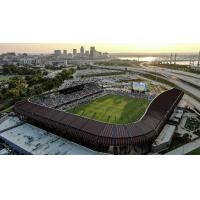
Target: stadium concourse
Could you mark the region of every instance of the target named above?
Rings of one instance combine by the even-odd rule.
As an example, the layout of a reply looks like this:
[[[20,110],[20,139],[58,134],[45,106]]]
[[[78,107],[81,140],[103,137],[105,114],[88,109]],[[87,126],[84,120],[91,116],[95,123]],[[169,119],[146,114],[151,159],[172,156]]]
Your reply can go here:
[[[56,91],[58,96],[52,102],[52,98],[42,96],[40,97],[35,97],[31,99],[17,102],[14,109],[16,114],[22,119],[40,127],[44,128],[60,136],[73,141],[82,145],[96,150],[102,152],[117,154],[128,154],[132,151],[139,153],[146,153],[150,151],[152,144],[163,128],[184,94],[183,92],[175,88],[164,92],[159,95],[151,102],[143,116],[139,121],[126,124],[111,124],[90,119],[69,113],[63,112],[63,106],[74,104],[78,104],[83,101],[87,101],[94,97],[95,99],[105,91],[95,83],[82,83],[84,84],[75,85]],[[56,95],[52,93],[47,95]]]

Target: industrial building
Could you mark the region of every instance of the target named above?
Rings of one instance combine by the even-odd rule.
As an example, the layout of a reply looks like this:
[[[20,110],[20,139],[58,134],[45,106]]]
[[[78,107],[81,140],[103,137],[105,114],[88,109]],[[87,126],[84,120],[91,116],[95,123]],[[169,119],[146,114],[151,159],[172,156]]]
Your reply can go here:
[[[80,145],[53,134],[37,127],[22,121],[17,117],[10,117],[5,118],[0,124],[0,139],[10,146],[16,153],[23,154],[42,155],[46,154],[47,155],[96,155],[101,153],[92,150]],[[9,153],[5,148],[0,151],[0,155],[5,155]]]
[[[154,142],[153,141],[152,148],[152,152],[154,152],[154,153],[162,151],[168,149],[171,143],[176,127],[177,126],[166,124],[161,132]]]

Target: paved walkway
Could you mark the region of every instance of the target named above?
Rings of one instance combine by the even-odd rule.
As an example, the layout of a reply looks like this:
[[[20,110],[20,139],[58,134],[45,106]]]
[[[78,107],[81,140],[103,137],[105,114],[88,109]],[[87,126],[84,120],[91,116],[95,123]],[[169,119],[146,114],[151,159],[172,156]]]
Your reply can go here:
[[[193,141],[182,146],[167,153],[164,155],[183,155],[188,153],[199,147],[200,147],[200,139],[196,139],[198,140]]]

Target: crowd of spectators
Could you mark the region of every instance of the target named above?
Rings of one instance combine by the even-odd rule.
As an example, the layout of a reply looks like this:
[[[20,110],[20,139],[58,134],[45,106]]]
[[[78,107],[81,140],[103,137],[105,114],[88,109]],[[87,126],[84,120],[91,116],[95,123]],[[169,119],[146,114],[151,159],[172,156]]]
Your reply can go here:
[[[147,99],[148,101],[152,101],[155,97],[155,95],[150,95],[146,93],[138,93],[140,92],[136,93],[135,91],[135,93],[130,90],[129,91],[125,91],[118,88],[107,88],[105,91],[108,93],[110,93],[122,96],[127,96],[133,98],[138,98]]]
[[[98,84],[94,83],[85,83],[83,89],[81,90],[75,91],[71,93],[67,94],[60,93],[59,91],[52,93],[40,96],[35,96],[30,99],[30,101],[40,105],[53,108],[57,108],[67,104],[74,103],[85,98],[88,98],[98,93],[100,93],[103,91],[101,87]],[[74,84],[73,85],[74,87]]]
[[[77,101],[69,103],[69,104],[64,105],[60,107],[59,106],[59,110],[66,111],[74,108],[78,106],[79,105],[89,102],[102,96],[106,95],[106,93],[102,91],[103,92],[99,92],[94,94],[81,99],[78,99]]]

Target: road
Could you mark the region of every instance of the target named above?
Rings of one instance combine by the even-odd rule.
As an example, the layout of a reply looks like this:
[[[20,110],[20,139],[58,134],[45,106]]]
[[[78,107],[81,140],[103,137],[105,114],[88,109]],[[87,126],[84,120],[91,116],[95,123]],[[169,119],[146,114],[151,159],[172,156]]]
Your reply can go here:
[[[143,63],[140,67],[142,68],[128,68],[128,70],[139,72],[142,72],[155,73],[159,74],[172,83],[173,83],[184,90],[190,93],[196,97],[200,99],[200,90],[190,84],[186,83],[188,82],[194,84],[195,85],[198,87],[200,87],[200,75],[198,74],[194,74],[192,73],[179,71],[156,67],[150,67],[144,66]],[[194,106],[200,110],[200,102],[195,99],[191,97],[186,98],[188,99],[189,103],[194,105]],[[183,81],[182,80],[187,81],[187,82],[183,82]],[[183,79],[181,80],[179,79]]]
[[[184,155],[200,147],[200,139],[196,139],[198,140],[193,141],[182,146],[167,153],[164,155]]]
[[[162,78],[164,78],[172,83],[173,83],[184,90],[196,97],[200,99],[200,91],[197,87],[200,87],[200,75],[188,72],[178,71],[179,70],[174,70],[163,68],[156,67],[152,66],[147,66],[142,63],[141,63],[139,67],[138,66],[134,67],[127,67],[127,70],[131,72],[153,73],[155,73],[160,74]],[[199,101],[191,96],[187,98],[187,99],[189,103],[194,105],[196,108],[200,110],[200,101]],[[121,70],[125,70],[125,67],[117,67],[117,69]],[[116,67],[105,67],[108,69],[115,68],[116,70]],[[193,83],[196,87],[193,87],[192,85]],[[187,82],[182,82],[185,81]],[[192,84],[187,84],[190,83]]]
[[[45,76],[48,78],[54,78],[57,74],[62,72],[62,70],[56,70],[54,71],[50,70],[46,70],[48,71],[48,75]]]
[[[145,71],[154,72],[161,74],[167,77],[169,76],[178,78],[178,79],[186,81],[199,87],[200,87],[200,74],[196,74],[188,72],[181,71],[168,69],[167,68],[163,68],[152,66],[145,66],[144,64],[140,64],[141,68],[140,69]]]

